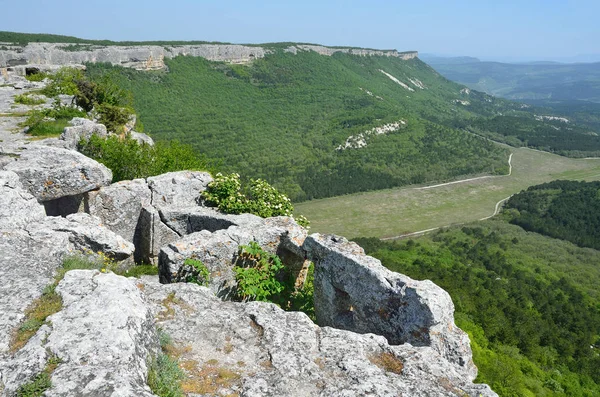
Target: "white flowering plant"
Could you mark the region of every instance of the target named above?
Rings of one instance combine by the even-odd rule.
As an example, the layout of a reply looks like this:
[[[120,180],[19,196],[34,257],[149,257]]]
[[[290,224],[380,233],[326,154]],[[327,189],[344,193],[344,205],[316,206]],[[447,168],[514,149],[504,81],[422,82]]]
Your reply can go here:
[[[239,174],[235,173],[226,175],[218,173],[203,194],[205,201],[208,205],[216,206],[221,211],[232,214],[251,213],[262,217],[285,216],[293,217],[293,206],[290,199],[267,182],[261,179],[251,179],[248,187],[243,190]],[[308,228],[309,222],[304,216],[298,216],[295,219],[298,224],[304,227]]]

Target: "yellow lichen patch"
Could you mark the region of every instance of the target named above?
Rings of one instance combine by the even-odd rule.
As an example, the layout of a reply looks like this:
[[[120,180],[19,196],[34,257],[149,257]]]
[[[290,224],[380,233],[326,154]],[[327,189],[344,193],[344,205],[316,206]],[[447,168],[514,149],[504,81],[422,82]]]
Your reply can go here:
[[[403,362],[393,354],[388,352],[383,352],[378,354],[370,356],[369,361],[387,372],[393,372],[391,373],[401,374],[403,369]]]
[[[190,315],[195,310],[190,305],[186,303],[176,296],[175,292],[170,292],[167,296],[161,303],[164,308],[165,309],[158,313],[157,320],[162,321],[174,318],[177,306],[184,311],[185,315]]]
[[[196,365],[192,365],[192,360],[188,360],[182,368],[186,371],[187,378],[182,381],[182,388],[185,393],[189,393],[215,395],[223,391],[229,391],[233,388],[241,386],[241,375],[227,368],[217,366],[211,363],[217,360],[211,360],[203,365],[199,370],[196,361]],[[238,393],[233,392],[226,395],[233,396],[238,396]]]

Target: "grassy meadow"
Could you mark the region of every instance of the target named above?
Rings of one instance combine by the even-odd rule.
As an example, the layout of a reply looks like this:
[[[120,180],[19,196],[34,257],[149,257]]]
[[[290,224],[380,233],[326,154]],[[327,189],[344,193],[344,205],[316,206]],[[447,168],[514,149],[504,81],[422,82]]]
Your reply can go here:
[[[309,201],[296,204],[296,213],[306,215],[311,221],[311,231],[323,233],[334,233],[349,237],[360,236],[385,238],[398,236],[423,230],[478,220],[493,215],[497,202],[530,186],[558,179],[594,181],[600,179],[600,159],[573,159],[525,148],[512,148],[512,174],[508,176],[497,176],[427,189],[422,189],[418,186],[369,192]]]

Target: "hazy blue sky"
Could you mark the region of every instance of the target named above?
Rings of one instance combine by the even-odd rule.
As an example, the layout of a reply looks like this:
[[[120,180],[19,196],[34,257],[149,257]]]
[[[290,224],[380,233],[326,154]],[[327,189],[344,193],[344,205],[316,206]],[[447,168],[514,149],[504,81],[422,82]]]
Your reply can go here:
[[[390,48],[440,54],[477,56],[482,58],[553,59],[585,54],[600,54],[600,0],[476,0],[350,1],[266,1],[120,0],[89,1],[79,0],[0,0],[0,30],[62,34],[94,39],[131,40],[200,40],[251,43],[283,41],[297,41],[336,45]]]

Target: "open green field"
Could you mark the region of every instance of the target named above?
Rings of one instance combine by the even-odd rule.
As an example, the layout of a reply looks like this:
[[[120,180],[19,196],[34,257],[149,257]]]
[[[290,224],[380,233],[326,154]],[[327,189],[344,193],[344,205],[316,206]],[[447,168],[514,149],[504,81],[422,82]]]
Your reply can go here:
[[[311,221],[311,231],[344,235],[350,238],[358,236],[388,238],[435,228],[478,220],[492,215],[498,202],[530,186],[558,179],[594,181],[600,179],[600,159],[573,159],[524,148],[512,148],[512,174],[508,176],[497,176],[430,188],[414,187],[384,190],[348,195],[299,203],[295,205],[296,212],[307,216]]]

